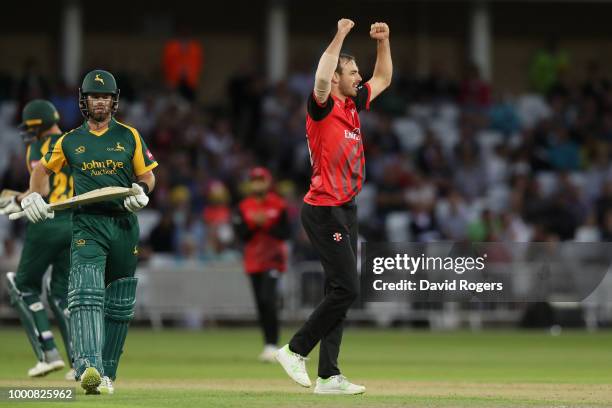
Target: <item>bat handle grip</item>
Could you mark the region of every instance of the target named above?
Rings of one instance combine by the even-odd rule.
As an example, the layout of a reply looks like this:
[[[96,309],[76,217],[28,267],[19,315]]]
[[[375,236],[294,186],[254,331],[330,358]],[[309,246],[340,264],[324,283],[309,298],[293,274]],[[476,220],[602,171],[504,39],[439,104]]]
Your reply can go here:
[[[17,212],[9,214],[9,220],[17,220],[24,217],[26,215],[24,210],[19,212]]]
[[[135,196],[139,194],[140,190],[139,189],[134,187],[130,187],[130,194],[131,196]]]

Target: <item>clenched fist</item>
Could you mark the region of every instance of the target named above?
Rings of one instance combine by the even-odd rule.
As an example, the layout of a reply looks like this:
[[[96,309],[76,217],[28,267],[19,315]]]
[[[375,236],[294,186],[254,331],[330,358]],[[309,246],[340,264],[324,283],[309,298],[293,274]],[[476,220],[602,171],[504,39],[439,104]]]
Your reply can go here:
[[[338,33],[342,34],[343,35],[347,35],[354,26],[355,24],[352,20],[343,18],[339,20],[337,24],[338,26]]]
[[[377,40],[384,40],[389,38],[389,34],[390,32],[389,28],[387,24],[383,22],[376,22],[372,24],[371,23],[370,36],[371,38]]]

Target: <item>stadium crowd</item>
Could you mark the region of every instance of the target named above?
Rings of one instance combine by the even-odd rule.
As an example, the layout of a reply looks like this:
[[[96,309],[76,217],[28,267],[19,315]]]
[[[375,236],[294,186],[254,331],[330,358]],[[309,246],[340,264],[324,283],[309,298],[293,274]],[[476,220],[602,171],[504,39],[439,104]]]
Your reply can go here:
[[[612,239],[612,168],[609,161],[612,136],[612,87],[594,63],[583,80],[569,86],[561,77],[540,92],[512,95],[496,94],[474,67],[468,67],[462,80],[456,80],[440,66],[434,66],[426,78],[417,78],[396,70],[392,87],[362,118],[366,158],[366,184],[359,198],[360,233],[365,241],[437,240],[516,241],[570,240],[591,241]],[[262,164],[275,174],[277,191],[288,199],[294,230],[293,257],[306,260],[314,256],[299,225],[299,207],[309,179],[309,157],[305,139],[305,100],[312,87],[311,73],[294,72],[284,81],[269,87],[258,72],[238,71],[227,84],[227,103],[205,107],[177,93],[153,87],[135,74],[116,72],[122,96],[118,118],[138,128],[161,165],[156,172],[157,182],[143,232],[150,251],[185,258],[213,259],[237,257],[239,245],[232,228],[232,213],[237,202],[244,196],[247,169]],[[38,73],[35,61],[30,61],[21,78],[2,77],[0,84],[0,188],[24,189],[27,185],[27,170],[23,159],[24,149],[15,127],[22,104],[33,97],[46,97],[56,104],[62,116],[61,128],[67,130],[80,123],[76,91],[63,85],[51,86],[51,81]],[[21,227],[3,222],[4,253],[11,253]]]

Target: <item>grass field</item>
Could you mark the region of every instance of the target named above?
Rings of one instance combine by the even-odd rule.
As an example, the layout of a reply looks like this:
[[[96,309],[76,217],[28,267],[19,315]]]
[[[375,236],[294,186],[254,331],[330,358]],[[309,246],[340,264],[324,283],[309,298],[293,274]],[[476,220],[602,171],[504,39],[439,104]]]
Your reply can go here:
[[[80,394],[68,407],[236,407],[245,408],[268,407],[571,407],[612,407],[612,333],[565,332],[555,338],[544,332],[528,332],[434,333],[418,331],[387,331],[348,329],[345,333],[341,362],[344,374],[356,382],[367,386],[367,394],[362,396],[317,396],[291,382],[278,366],[258,363],[255,358],[260,350],[260,335],[255,329],[217,329],[198,332],[174,331],[155,332],[139,329],[130,331],[114,395],[88,396]],[[24,372],[33,364],[33,357],[24,334],[15,328],[0,330],[0,386],[65,386],[70,383],[62,380],[63,373],[56,373],[39,380],[28,380]],[[308,364],[311,378],[316,378],[317,350]],[[20,402],[17,407],[42,407],[40,402]],[[10,406],[6,401],[0,401],[0,406]],[[56,407],[65,404],[49,403]],[[285,331],[284,340],[291,333]]]

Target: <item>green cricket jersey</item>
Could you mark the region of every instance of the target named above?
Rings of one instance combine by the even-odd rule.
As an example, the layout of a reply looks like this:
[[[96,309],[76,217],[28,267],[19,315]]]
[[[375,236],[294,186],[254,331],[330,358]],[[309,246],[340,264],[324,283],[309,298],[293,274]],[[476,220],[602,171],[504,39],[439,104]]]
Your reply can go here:
[[[69,167],[63,166],[58,173],[50,175],[49,180],[50,187],[48,201],[49,203],[53,203],[73,197],[73,179],[71,176]],[[28,169],[30,173],[35,165],[49,152],[60,138],[62,134],[55,134],[41,140],[36,140],[28,145],[26,155],[26,161]]]
[[[96,131],[90,130],[87,122],[62,136],[41,161],[43,165],[57,174],[66,163],[70,168],[74,181],[75,194],[79,195],[95,189],[112,186],[131,187],[137,176],[147,173],[158,165],[142,138],[136,129],[117,121],[113,118],[110,122],[108,128],[102,131]],[[123,199],[117,199],[86,206],[90,210],[109,212],[127,212],[123,206]]]

